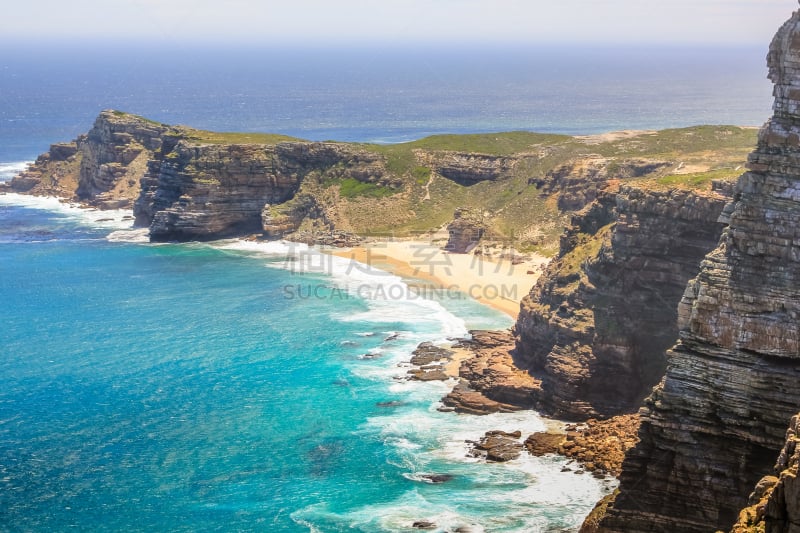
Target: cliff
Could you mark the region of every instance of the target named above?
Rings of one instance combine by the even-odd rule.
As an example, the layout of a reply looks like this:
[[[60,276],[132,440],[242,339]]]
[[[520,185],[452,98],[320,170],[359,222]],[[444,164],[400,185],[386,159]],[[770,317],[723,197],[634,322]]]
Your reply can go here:
[[[623,186],[618,193],[602,193],[597,200],[573,218],[572,228],[562,238],[560,252],[523,301],[515,328],[516,344],[514,363],[541,381],[541,390],[535,393],[534,404],[542,411],[563,418],[583,420],[590,417],[606,417],[634,411],[663,375],[666,365],[664,350],[673,344],[678,330],[676,309],[688,280],[697,274],[702,257],[715,246],[723,226],[716,221],[727,201],[720,186],[711,191],[676,189],[660,191],[632,186]]]
[[[0,184],[0,190],[57,196],[102,208],[134,207],[137,225],[150,227],[152,240],[208,239],[256,234],[269,238],[289,238],[304,242],[355,243],[355,235],[373,234],[410,236],[450,226],[450,249],[467,252],[481,238],[549,254],[555,252],[563,225],[576,208],[624,182],[644,177],[681,180],[685,167],[717,176],[732,172],[744,159],[755,132],[742,128],[715,126],[637,133],[623,136],[577,137],[520,132],[431,137],[397,145],[379,145],[304,141],[283,136],[257,133],[220,133],[164,124],[119,111],[102,111],[89,132],[68,143],[56,144],[9,184]]]
[[[153,160],[141,182],[141,193],[134,206],[136,225],[149,226],[151,240],[201,240],[259,232],[266,229],[276,235],[296,229],[302,219],[312,213],[313,203],[301,203],[294,218],[276,222],[270,214],[270,206],[292,200],[303,181],[313,174],[317,180],[352,180],[362,183],[390,183],[381,160],[377,155],[342,144],[327,143],[284,142],[273,145],[259,144],[194,144],[181,140],[161,158]]]
[[[730,528],[757,480],[769,472],[784,442],[785,427],[800,406],[800,172],[800,12],[796,13],[778,32],[768,54],[769,76],[775,85],[774,115],[760,132],[757,146],[749,159],[749,171],[739,178],[734,199],[720,219],[728,223],[717,248],[704,259],[699,275],[689,284],[679,308],[681,330],[678,343],[669,351],[667,374],[641,409],[640,443],[626,456],[620,480],[620,491],[601,523],[601,531],[707,531]]]

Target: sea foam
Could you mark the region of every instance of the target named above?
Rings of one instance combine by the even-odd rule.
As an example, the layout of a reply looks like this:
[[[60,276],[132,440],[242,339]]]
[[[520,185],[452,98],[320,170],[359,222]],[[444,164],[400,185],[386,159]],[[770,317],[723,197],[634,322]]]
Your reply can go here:
[[[133,223],[133,215],[130,209],[101,210],[67,202],[55,197],[45,196],[37,196],[14,193],[0,194],[0,205],[20,207],[39,210],[48,211],[58,216],[70,219],[87,226],[98,228],[119,229],[131,228]]]

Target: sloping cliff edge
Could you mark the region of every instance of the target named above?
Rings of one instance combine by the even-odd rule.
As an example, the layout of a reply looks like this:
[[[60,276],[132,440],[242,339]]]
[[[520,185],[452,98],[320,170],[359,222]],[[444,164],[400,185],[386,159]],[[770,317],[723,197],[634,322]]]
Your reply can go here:
[[[737,182],[734,202],[724,210],[723,219],[728,223],[717,248],[704,259],[699,275],[689,283],[679,308],[681,329],[679,342],[669,351],[666,376],[643,405],[639,444],[629,452],[623,465],[619,493],[609,506],[598,531],[650,532],[655,531],[702,532],[730,528],[759,478],[769,473],[785,441],[786,426],[800,406],[800,12],[796,12],[780,29],[771,44],[768,58],[769,76],[775,85],[774,115],[760,132],[757,148],[749,157],[749,169]],[[795,531],[795,525],[776,531]]]

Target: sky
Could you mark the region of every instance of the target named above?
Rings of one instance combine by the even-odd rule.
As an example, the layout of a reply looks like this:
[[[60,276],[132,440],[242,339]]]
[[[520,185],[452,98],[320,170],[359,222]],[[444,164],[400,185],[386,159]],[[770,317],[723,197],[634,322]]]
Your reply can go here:
[[[779,26],[798,6],[797,0],[270,0],[23,0],[6,2],[0,20],[0,41],[15,46],[46,42],[109,41],[305,45],[449,43],[546,43],[759,44],[766,45]]]

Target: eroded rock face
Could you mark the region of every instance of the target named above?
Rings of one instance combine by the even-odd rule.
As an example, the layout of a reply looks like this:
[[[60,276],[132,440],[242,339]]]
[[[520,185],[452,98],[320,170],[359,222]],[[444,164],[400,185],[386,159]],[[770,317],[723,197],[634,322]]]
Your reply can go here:
[[[386,173],[383,160],[380,156],[336,143],[285,142],[274,145],[242,144],[192,144],[182,140],[161,158],[150,161],[148,172],[142,180],[142,191],[134,206],[137,226],[149,226],[151,241],[180,240],[200,240],[265,231],[270,236],[277,237],[295,230],[302,219],[317,209],[313,198],[303,195],[290,204],[278,207],[294,197],[304,179],[311,175],[332,179],[351,179],[382,184],[393,184],[393,178]]]
[[[480,214],[471,210],[465,209],[457,209],[454,214],[454,219],[447,227],[449,237],[444,249],[452,253],[467,253],[473,249],[479,242],[485,230],[485,225]]]
[[[547,194],[558,193],[558,205],[561,210],[580,210],[593,201],[605,190],[611,181],[644,176],[674,164],[672,162],[642,159],[614,160],[597,155],[589,155],[563,164],[549,172],[542,179],[532,180],[531,184],[535,185]]]
[[[92,128],[85,137],[79,141],[79,147],[82,154],[79,183],[76,192],[77,199],[108,201],[125,199],[127,204],[138,195],[138,185],[147,165],[147,161],[153,157],[153,153],[161,148],[163,136],[168,132],[169,126],[150,121],[137,116],[111,111],[103,111],[96,120]]]
[[[541,381],[541,390],[534,399],[538,409],[563,418],[581,420],[596,416],[605,417],[636,410],[642,399],[661,378],[666,366],[664,352],[673,342],[678,330],[676,309],[687,283],[697,272],[702,258],[717,242],[722,226],[717,220],[727,199],[717,192],[703,193],[681,190],[662,192],[642,190],[631,186],[622,188],[618,194],[604,194],[573,219],[572,227],[562,239],[560,256],[550,264],[529,295],[523,299],[515,328],[516,344],[513,361]]]
[[[800,185],[800,11],[779,30],[771,45],[768,60],[771,80],[775,83],[775,114],[760,132],[757,148],[749,158],[749,171],[738,180],[735,201],[722,217],[729,222],[716,249],[706,257],[698,276],[687,288],[680,307],[681,329],[679,343],[669,353],[669,364],[665,378],[644,405],[639,444],[625,457],[619,493],[602,523],[602,531],[710,531],[730,528],[759,477],[769,473],[775,457],[784,444],[785,426],[800,406]]]
[[[152,241],[208,239],[259,231],[261,227],[261,214],[265,204],[283,202],[292,196],[299,186],[300,178],[297,174],[274,172],[275,148],[264,145],[205,145],[197,146],[181,141],[162,160],[151,162],[150,172],[142,181],[142,193],[135,205],[136,224],[150,226],[150,237]]]
[[[510,177],[518,159],[513,157],[506,157],[472,153],[448,152],[442,152],[436,154],[433,160],[434,169],[438,174],[459,184],[468,186],[482,181],[495,180]]]

